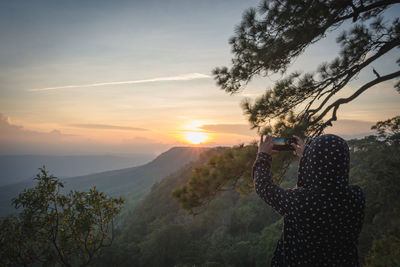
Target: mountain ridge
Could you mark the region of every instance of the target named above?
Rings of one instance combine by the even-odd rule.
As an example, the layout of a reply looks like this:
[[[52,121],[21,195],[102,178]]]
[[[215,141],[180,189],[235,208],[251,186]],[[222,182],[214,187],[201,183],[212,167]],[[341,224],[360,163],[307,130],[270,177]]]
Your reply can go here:
[[[81,176],[103,171],[116,170],[129,167],[142,165],[154,159],[155,155],[147,154],[133,154],[118,155],[114,154],[96,155],[34,155],[30,154],[22,155],[0,155],[0,186],[16,183],[32,179],[37,172],[38,168],[44,165],[50,172],[55,173],[61,178]]]
[[[64,191],[74,190],[87,191],[95,186],[99,190],[110,196],[117,197],[121,196],[125,198],[129,201],[141,199],[150,189],[152,184],[178,170],[191,161],[195,161],[203,151],[209,148],[197,147],[173,147],[162,153],[153,160],[143,165],[117,170],[108,171],[81,176],[60,179],[65,183]],[[11,206],[11,199],[17,196],[25,188],[29,188],[35,185],[35,181],[31,180],[0,187],[0,217],[16,211]]]

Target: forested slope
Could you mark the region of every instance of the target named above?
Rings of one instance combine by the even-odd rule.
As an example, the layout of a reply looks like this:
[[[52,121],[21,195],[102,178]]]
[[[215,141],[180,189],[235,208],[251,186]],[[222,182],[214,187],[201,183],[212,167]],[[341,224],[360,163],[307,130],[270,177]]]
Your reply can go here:
[[[204,164],[214,153],[221,153],[224,149],[213,149],[203,154],[198,162],[189,164],[179,171],[165,178],[153,186],[150,193],[146,197],[131,213],[124,218],[124,223],[112,247],[104,251],[103,257],[97,264],[105,266],[268,266],[281,230],[281,218],[253,193],[243,196],[233,190],[224,191],[194,216],[187,215],[172,198],[171,191],[189,180],[195,167]],[[351,183],[359,184],[365,190],[367,201],[365,222],[359,243],[359,260],[368,266],[397,266],[400,262],[399,252],[400,184],[400,148],[398,134],[380,140],[374,135],[361,140],[348,141],[351,148]],[[294,186],[297,166],[293,164],[283,181],[286,186]]]
[[[103,257],[97,264],[105,266],[173,266],[178,264],[218,266],[219,265],[250,266],[257,262],[261,266],[265,266],[270,258],[277,239],[280,233],[280,218],[274,211],[267,206],[253,193],[247,196],[242,196],[234,190],[227,190],[213,200],[196,216],[187,215],[171,196],[171,191],[177,187],[188,181],[195,167],[205,163],[213,154],[221,152],[225,149],[213,149],[202,154],[200,161],[189,164],[179,171],[165,178],[153,186],[151,191],[135,210],[124,218],[124,224],[113,246],[104,252]],[[293,179],[288,179],[292,186],[295,182],[294,178],[296,169],[294,167],[290,173]]]

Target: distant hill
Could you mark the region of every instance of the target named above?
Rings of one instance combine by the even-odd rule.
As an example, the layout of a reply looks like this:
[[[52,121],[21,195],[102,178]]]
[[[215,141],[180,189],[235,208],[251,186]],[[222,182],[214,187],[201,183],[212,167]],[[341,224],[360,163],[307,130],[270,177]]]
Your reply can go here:
[[[102,256],[98,261],[94,262],[94,266],[217,266],[256,266],[254,258],[257,258],[257,266],[268,266],[276,241],[279,236],[281,225],[276,224],[280,217],[254,193],[245,197],[233,190],[228,189],[215,197],[211,202],[203,207],[196,216],[186,214],[172,197],[171,191],[189,180],[193,173],[194,168],[207,162],[211,156],[224,150],[216,148],[204,152],[197,161],[187,165],[156,183],[152,186],[151,190],[136,207],[123,217],[121,226],[111,248],[104,250]],[[291,185],[296,181],[292,178]]]
[[[122,156],[112,155],[78,155],[64,156],[42,155],[0,155],[0,186],[30,180],[35,176],[38,171],[38,168],[44,165],[50,172],[55,174],[59,177],[72,177],[90,174],[98,172],[113,170],[142,165],[152,160],[156,156],[149,154],[127,154]]]
[[[160,155],[152,161],[141,166],[134,167],[82,176],[62,179],[65,184],[65,190],[75,189],[82,191],[86,191],[94,186],[99,190],[104,192],[108,195],[116,197],[122,196],[131,200],[135,200],[144,196],[150,189],[154,182],[156,182],[178,170],[188,163],[197,160],[200,153],[207,148],[183,147],[174,147]],[[34,186],[33,180],[26,181],[0,187],[0,216],[4,216],[14,211],[10,204],[11,199],[17,196],[24,188],[28,188]],[[57,172],[53,174],[57,177]]]

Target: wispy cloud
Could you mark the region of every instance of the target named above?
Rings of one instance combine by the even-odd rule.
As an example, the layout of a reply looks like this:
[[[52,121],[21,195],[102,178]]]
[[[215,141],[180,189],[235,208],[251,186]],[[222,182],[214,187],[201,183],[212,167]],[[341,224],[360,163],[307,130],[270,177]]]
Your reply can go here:
[[[1,113],[0,114],[0,155],[2,150],[2,146],[10,144],[18,143],[22,144],[35,143],[39,143],[44,140],[49,143],[56,142],[60,142],[64,140],[73,138],[77,137],[76,135],[68,134],[63,133],[58,130],[53,130],[49,132],[41,132],[27,129],[23,126],[14,124],[9,117]]]
[[[210,76],[205,74],[197,73],[188,73],[190,74],[177,75],[179,76],[160,77],[148,79],[139,80],[121,81],[108,82],[96,83],[76,85],[68,85],[52,87],[38,88],[34,89],[30,89],[27,91],[40,91],[57,90],[61,89],[80,88],[97,87],[101,86],[116,85],[134,84],[149,83],[155,82],[176,81],[184,81],[200,79],[210,78]]]
[[[115,125],[97,124],[70,124],[67,126],[70,126],[78,128],[98,129],[105,129],[124,130],[143,131],[148,131],[148,129],[134,127],[122,126]]]

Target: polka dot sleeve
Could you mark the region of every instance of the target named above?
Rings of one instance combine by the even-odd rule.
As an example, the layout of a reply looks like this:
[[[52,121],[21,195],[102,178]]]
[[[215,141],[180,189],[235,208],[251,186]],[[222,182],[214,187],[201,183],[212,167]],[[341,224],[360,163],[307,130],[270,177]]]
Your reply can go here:
[[[270,171],[271,163],[272,159],[271,156],[263,152],[258,153],[256,161],[254,163],[252,172],[254,181],[255,191],[261,198],[281,215],[286,215],[291,212],[297,201],[296,192],[292,189],[284,189],[278,186],[272,181],[272,177]]]

